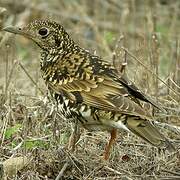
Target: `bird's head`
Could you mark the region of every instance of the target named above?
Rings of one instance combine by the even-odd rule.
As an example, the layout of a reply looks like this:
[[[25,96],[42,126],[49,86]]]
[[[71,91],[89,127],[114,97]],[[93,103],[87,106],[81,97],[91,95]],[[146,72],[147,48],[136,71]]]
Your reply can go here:
[[[51,54],[60,53],[67,49],[73,42],[67,33],[61,25],[53,21],[45,20],[36,20],[23,27],[15,27],[11,26],[9,27],[5,27],[3,30],[8,32],[21,35],[32,40],[42,49],[49,52]]]

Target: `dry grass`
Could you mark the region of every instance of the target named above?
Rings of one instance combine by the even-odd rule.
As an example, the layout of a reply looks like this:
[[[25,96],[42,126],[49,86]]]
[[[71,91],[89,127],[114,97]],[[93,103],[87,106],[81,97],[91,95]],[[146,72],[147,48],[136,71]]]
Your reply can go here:
[[[92,0],[46,1],[26,0],[22,2],[10,0],[1,0],[0,6],[7,9],[0,9],[0,28],[7,25],[14,24],[24,24],[29,22],[34,19],[45,18],[56,20],[61,23],[79,44],[94,53],[101,55],[105,59],[111,62],[113,58],[116,65],[126,60],[128,64],[125,69],[126,74],[145,92],[148,93],[160,102],[166,109],[168,113],[164,113],[153,110],[157,121],[161,122],[158,126],[164,134],[170,138],[178,150],[172,154],[165,152],[158,152],[158,150],[131,134],[124,132],[119,132],[119,137],[112,151],[109,162],[103,162],[101,157],[104,146],[108,140],[108,134],[104,132],[91,132],[81,129],[81,136],[78,142],[74,154],[64,149],[72,130],[71,124],[62,120],[50,101],[46,98],[46,88],[39,72],[38,50],[36,46],[31,42],[19,36],[15,38],[10,34],[0,31],[0,78],[0,160],[8,164],[7,160],[12,157],[16,163],[18,172],[11,170],[13,167],[6,166],[4,178],[9,179],[55,179],[66,162],[69,161],[68,165],[63,173],[62,179],[122,179],[126,180],[135,179],[180,179],[180,157],[178,153],[180,145],[180,50],[180,1],[156,0],[151,1],[135,0],[124,0],[120,1],[116,0]],[[22,164],[22,160],[15,157],[26,157],[26,166]]]

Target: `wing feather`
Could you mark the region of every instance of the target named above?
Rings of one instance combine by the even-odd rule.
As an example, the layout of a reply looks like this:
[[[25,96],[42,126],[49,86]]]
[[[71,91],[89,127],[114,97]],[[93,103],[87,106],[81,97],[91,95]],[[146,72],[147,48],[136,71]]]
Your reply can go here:
[[[58,93],[62,90],[63,90],[69,93],[78,92],[79,92],[83,100],[83,103],[93,107],[109,111],[112,111],[126,114],[139,116],[147,119],[151,119],[151,115],[146,111],[138,104],[138,100],[134,101],[132,95],[128,92],[127,88],[122,85],[121,83],[114,80],[110,77],[106,76],[102,77],[97,76],[90,79],[81,80],[75,79],[72,81],[65,84],[58,85],[58,84],[54,85],[50,84],[49,86],[57,93]]]

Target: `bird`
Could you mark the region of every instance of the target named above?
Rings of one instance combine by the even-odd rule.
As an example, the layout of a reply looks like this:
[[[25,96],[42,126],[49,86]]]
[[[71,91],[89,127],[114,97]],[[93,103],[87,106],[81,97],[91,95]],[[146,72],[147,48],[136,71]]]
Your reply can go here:
[[[78,123],[88,130],[103,131],[108,131],[111,136],[109,141],[105,148],[104,157],[105,161],[109,158],[111,146],[114,144],[117,134],[117,130],[123,129],[127,131],[135,134],[154,146],[161,148],[165,148],[170,151],[174,151],[175,149],[173,145],[158,129],[153,123],[154,119],[150,112],[141,105],[141,102],[146,102],[159,109],[159,105],[143,92],[131,81],[124,75],[120,75],[115,67],[109,62],[105,61],[102,57],[93,54],[89,51],[79,46],[69,35],[61,24],[51,20],[41,19],[39,20],[35,20],[22,27],[9,26],[4,28],[4,31],[24,36],[37,44],[41,48],[40,59],[40,70],[51,97],[58,105],[58,110],[63,118],[72,122],[78,121]]]

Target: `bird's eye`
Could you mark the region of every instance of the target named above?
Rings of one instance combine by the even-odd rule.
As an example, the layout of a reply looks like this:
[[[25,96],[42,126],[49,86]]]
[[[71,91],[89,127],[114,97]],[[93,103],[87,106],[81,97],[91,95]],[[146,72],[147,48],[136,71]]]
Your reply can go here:
[[[49,32],[47,28],[43,27],[44,28],[39,29],[38,33],[42,36],[47,36]]]

